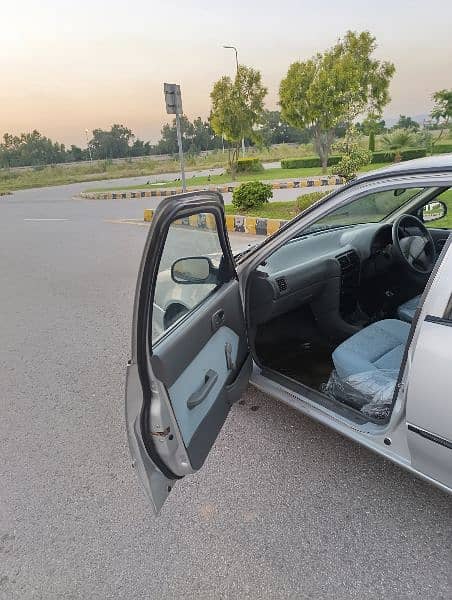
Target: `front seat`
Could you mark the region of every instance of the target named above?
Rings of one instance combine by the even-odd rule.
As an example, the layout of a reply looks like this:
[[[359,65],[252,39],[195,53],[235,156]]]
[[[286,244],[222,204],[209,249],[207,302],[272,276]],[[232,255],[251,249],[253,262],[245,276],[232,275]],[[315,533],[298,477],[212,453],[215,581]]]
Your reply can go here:
[[[375,371],[399,370],[411,326],[405,322],[394,319],[386,319],[374,323],[361,330],[340,344],[332,354],[332,358],[338,376],[342,379],[361,373]]]
[[[416,311],[420,301],[421,295],[418,295],[399,306],[397,310],[397,314],[398,318],[409,323],[411,323],[414,318],[414,315]]]
[[[332,356],[335,367],[324,390],[336,399],[359,410],[370,418],[385,419],[389,417],[392,399],[411,325],[402,321],[394,319],[387,319],[372,324],[358,332],[338,346]]]

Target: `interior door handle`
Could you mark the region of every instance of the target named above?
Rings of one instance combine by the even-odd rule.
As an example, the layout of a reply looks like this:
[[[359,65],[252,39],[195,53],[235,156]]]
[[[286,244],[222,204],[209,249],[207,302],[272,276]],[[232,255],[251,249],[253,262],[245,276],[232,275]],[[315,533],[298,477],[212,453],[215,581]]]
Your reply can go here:
[[[190,410],[195,407],[205,400],[206,398],[218,379],[218,373],[211,369],[209,369],[205,375],[205,380],[201,387],[196,391],[191,394],[187,401],[187,406]]]

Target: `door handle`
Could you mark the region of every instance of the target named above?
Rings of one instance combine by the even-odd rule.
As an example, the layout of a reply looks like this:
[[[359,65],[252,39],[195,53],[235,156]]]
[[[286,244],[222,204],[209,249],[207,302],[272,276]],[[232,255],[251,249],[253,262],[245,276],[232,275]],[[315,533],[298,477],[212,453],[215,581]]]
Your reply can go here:
[[[223,324],[224,326],[225,318],[225,313],[224,309],[218,309],[213,315],[211,319],[211,327],[213,332],[217,331]]]
[[[211,369],[206,372],[204,382],[200,388],[191,394],[187,401],[187,405],[188,409],[192,409],[204,401],[215,384],[218,379],[218,373]]]

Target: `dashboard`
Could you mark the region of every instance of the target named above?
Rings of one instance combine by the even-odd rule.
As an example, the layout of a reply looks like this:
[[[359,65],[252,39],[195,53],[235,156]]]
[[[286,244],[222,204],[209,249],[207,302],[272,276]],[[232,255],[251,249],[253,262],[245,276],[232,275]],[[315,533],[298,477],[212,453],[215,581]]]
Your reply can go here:
[[[371,277],[391,267],[393,261],[392,254],[392,227],[387,224],[375,223],[323,231],[293,239],[278,250],[259,266],[253,277],[250,298],[250,306],[255,324],[263,323],[309,302],[315,312],[324,313],[334,311],[343,315],[352,312],[356,298],[356,292],[362,278]]]

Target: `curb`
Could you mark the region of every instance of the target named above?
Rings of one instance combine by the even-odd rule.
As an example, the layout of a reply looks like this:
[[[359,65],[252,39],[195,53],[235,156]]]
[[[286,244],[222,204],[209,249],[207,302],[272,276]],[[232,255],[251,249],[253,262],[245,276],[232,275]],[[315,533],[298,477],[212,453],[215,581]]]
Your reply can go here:
[[[228,232],[245,233],[251,235],[271,235],[277,231],[289,221],[283,220],[236,215],[225,215],[226,223]],[[214,230],[216,226],[213,216],[204,214],[197,214],[174,222],[178,225],[197,229]],[[144,222],[151,222],[155,211],[154,209],[144,209]]]
[[[0,191],[0,196],[12,195],[12,192],[10,191]]]
[[[182,193],[181,189],[166,189],[161,189],[126,191],[108,192],[81,192],[80,197],[86,199],[133,199],[155,197],[163,197],[170,196]],[[344,180],[340,177],[336,176],[328,177],[306,178],[295,180],[269,182],[273,189],[287,189],[313,187],[318,187],[343,184]],[[233,192],[234,188],[241,184],[237,183],[232,185],[222,186],[188,187],[186,191],[216,191],[222,193]]]

